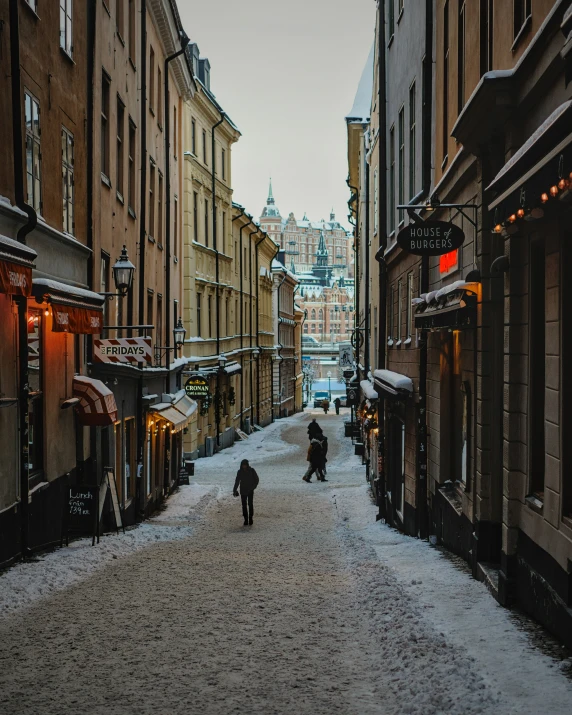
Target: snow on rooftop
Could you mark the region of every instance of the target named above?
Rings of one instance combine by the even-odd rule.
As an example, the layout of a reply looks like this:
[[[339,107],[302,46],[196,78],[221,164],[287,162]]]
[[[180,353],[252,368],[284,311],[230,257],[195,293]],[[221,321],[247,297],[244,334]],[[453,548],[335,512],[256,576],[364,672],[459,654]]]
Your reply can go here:
[[[371,106],[373,87],[374,53],[374,45],[373,43],[370,52],[358,86],[353,106],[350,112],[346,117],[346,121],[350,123],[353,121],[363,123],[369,121],[371,110]]]

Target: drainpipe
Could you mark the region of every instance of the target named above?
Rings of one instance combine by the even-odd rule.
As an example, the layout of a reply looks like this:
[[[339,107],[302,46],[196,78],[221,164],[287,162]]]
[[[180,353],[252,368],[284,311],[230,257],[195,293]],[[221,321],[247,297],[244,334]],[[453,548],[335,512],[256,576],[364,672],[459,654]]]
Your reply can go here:
[[[259,274],[260,270],[259,265],[259,245],[267,238],[267,234],[263,234],[262,238],[258,240],[255,246],[256,266],[256,343],[258,351],[257,374],[257,391],[256,410],[257,424],[260,424],[260,377],[262,358],[261,360],[262,353],[260,344],[259,327],[260,310],[259,299],[259,288],[260,278]]]
[[[244,354],[243,350],[244,346],[244,322],[243,299],[243,277],[244,273],[243,258],[243,239],[242,234],[243,230],[254,223],[252,216],[248,222],[240,228],[239,235],[239,243],[240,265],[239,269],[240,281],[240,337],[241,359],[241,412],[240,417],[241,429],[244,429],[243,413],[244,411]]]
[[[171,298],[171,182],[170,159],[170,111],[169,88],[169,64],[185,52],[186,48],[190,41],[185,32],[180,30],[181,49],[166,58],[164,64],[164,116],[165,120],[164,139],[165,172],[166,186],[165,209],[165,252],[166,260],[165,283],[165,348],[166,370],[169,371],[169,362],[171,326],[171,310],[170,306]],[[170,374],[167,371],[165,393],[170,393]]]
[[[428,447],[427,432],[427,416],[426,412],[427,398],[428,332],[422,330],[420,334],[419,359],[419,392],[418,415],[417,493],[418,531],[420,538],[427,538],[428,532],[429,518],[427,500],[428,495],[427,472],[427,451]],[[425,6],[426,35],[425,39],[426,47],[423,69],[424,73],[423,92],[423,110],[422,123],[423,141],[422,196],[418,200],[429,195],[431,184],[432,110],[432,102],[433,80],[432,74],[433,34],[433,0],[426,0]],[[420,293],[427,293],[429,289],[429,256],[423,256],[421,260],[421,270]]]
[[[359,244],[360,237],[359,232],[359,191],[357,187],[350,185],[348,180],[347,182],[348,186],[354,193],[348,204],[348,206],[355,202],[356,206],[356,216],[354,232],[354,243],[353,248],[355,256],[354,263],[354,281],[355,285],[354,294],[354,330],[358,327],[359,323],[360,289],[359,262],[360,257]],[[359,333],[356,331],[355,350],[356,372],[358,383],[360,379],[359,358],[360,352]]]
[[[365,267],[364,326],[365,339],[364,358],[364,365],[365,375],[366,379],[370,370],[370,274],[370,264],[369,255],[370,233],[370,168],[366,161],[365,174],[365,201],[366,205],[365,222],[365,235],[366,239],[365,246]]]
[[[213,248],[215,252],[215,272],[216,294],[215,308],[216,314],[216,348],[217,356],[220,356],[220,296],[219,273],[219,256],[217,234],[217,227],[216,212],[217,208],[216,199],[216,156],[215,129],[223,123],[226,115],[221,110],[221,118],[212,126],[211,139],[211,162],[212,184],[212,217],[213,239]],[[218,401],[220,398],[220,370],[217,369],[216,378],[215,419],[216,441],[217,447],[220,447],[220,406]]]
[[[378,28],[378,104],[379,116],[378,139],[378,177],[379,182],[378,203],[374,210],[378,211],[379,245],[375,256],[379,263],[378,272],[379,291],[378,334],[378,357],[379,365],[383,370],[386,366],[387,332],[387,266],[384,255],[387,245],[387,181],[386,172],[387,168],[386,151],[387,122],[386,117],[386,66],[385,9],[385,0],[379,0]],[[381,390],[378,405],[378,477],[376,498],[379,509],[377,520],[386,517],[386,470],[385,466],[386,438],[385,403],[383,392]],[[394,211],[395,207],[389,209]]]
[[[139,325],[145,324],[145,289],[146,272],[145,259],[146,253],[147,191],[147,166],[148,162],[147,147],[147,66],[146,61],[147,35],[146,26],[147,0],[141,0],[140,36],[141,40],[140,59],[141,91],[140,136],[140,164],[141,170],[139,230],[139,299],[138,303]],[[142,465],[146,430],[143,405],[143,374],[140,374],[137,398],[137,441],[138,463]],[[136,482],[140,486],[139,503],[140,512],[144,513],[146,490],[143,486],[144,476]],[[139,336],[146,334],[140,331]]]
[[[20,497],[20,548],[23,558],[30,554],[28,533],[29,517],[28,495],[29,491],[29,428],[28,421],[29,399],[28,350],[28,323],[27,300],[26,296],[16,296],[12,299],[17,303],[18,313],[18,401],[20,442],[19,457]],[[17,207],[26,213],[27,221],[17,232],[17,241],[26,244],[26,236],[37,226],[37,216],[35,210],[25,202],[24,191],[23,149],[24,145],[22,127],[23,122],[22,111],[19,21],[18,0],[11,0],[9,9],[12,116],[15,200]]]
[[[253,362],[252,351],[253,343],[252,328],[253,294],[252,269],[252,253],[251,246],[252,236],[259,232],[258,228],[254,231],[250,232],[249,237],[249,336],[250,358],[249,362],[250,378],[250,411],[251,427],[254,423],[254,411],[253,382]]]

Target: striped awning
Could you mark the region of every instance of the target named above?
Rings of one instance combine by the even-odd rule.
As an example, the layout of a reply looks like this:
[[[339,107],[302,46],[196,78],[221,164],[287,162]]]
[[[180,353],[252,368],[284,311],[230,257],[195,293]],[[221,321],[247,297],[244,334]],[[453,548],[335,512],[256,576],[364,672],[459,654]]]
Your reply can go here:
[[[84,376],[75,376],[73,380],[73,388],[74,396],[80,398],[80,402],[76,407],[78,418],[81,424],[88,426],[108,426],[117,421],[117,407],[114,395],[102,381]]]
[[[197,403],[185,394],[184,389],[173,395],[165,395],[164,398],[169,397],[171,401],[158,404],[153,406],[153,410],[150,412],[156,419],[160,419],[170,423],[172,432],[178,432],[187,427],[190,422],[197,408]]]

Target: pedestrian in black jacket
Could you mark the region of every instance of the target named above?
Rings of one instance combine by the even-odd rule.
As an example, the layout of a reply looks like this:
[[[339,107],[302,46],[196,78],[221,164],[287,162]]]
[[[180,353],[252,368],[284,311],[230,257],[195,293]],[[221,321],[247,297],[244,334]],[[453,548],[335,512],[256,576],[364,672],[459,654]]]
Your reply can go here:
[[[233,495],[237,498],[239,487],[241,497],[244,520],[244,526],[253,524],[253,493],[259,483],[259,478],[255,470],[249,464],[247,459],[242,460],[240,468],[237,473],[233,491]]]
[[[308,427],[308,436],[310,440],[318,438],[319,435],[321,435],[322,431],[321,427],[320,427],[315,418],[313,418]]]
[[[322,454],[322,476],[321,481],[329,481],[325,478],[326,472],[327,474],[326,467],[328,448],[328,440],[326,435],[322,435],[318,438],[321,442]]]
[[[310,464],[308,470],[302,479],[310,484],[312,475],[316,472],[318,481],[324,481],[322,470],[323,458],[321,443],[316,439],[312,439],[307,455],[307,460]]]

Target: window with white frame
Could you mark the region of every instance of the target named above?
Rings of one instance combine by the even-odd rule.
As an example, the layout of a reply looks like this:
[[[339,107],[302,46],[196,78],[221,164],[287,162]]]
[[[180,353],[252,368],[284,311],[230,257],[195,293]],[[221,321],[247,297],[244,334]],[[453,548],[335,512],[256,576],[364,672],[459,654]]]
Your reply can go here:
[[[26,90],[25,95],[26,152],[27,184],[27,203],[41,213],[42,207],[42,195],[41,176],[40,111],[39,102],[30,94]]]
[[[405,310],[406,318],[405,335],[407,344],[411,344],[412,324],[411,326],[412,318],[412,311],[413,289],[413,273],[409,273],[407,277],[407,294]]]
[[[73,54],[73,36],[72,13],[72,0],[60,0],[60,47],[71,57]]]
[[[72,235],[74,234],[74,141],[73,134],[62,126],[61,138],[62,142],[62,189],[63,211],[63,231]]]
[[[402,325],[403,289],[403,284],[401,278],[398,282],[397,299],[397,318],[396,335],[397,339],[396,346],[400,346],[402,343]]]

